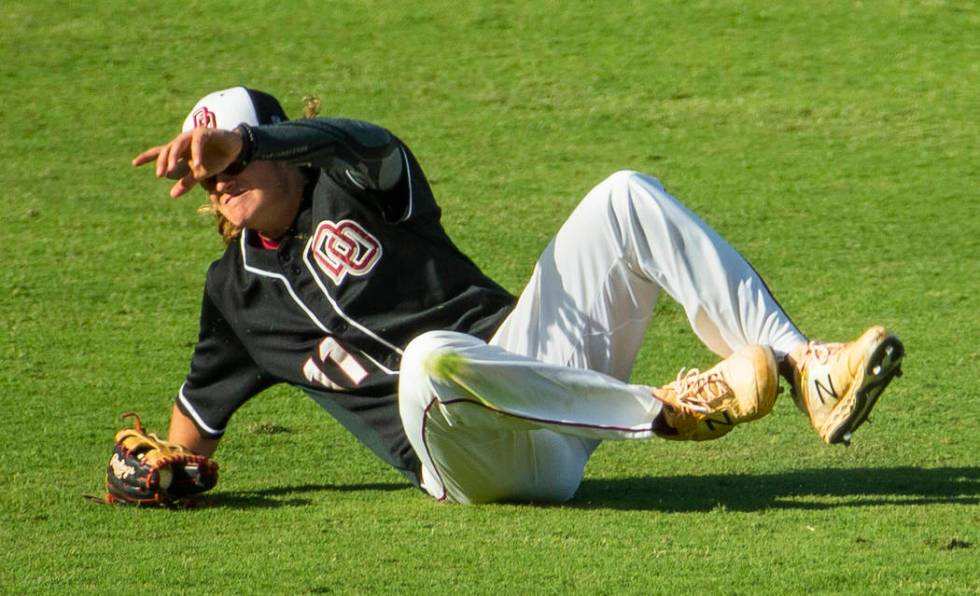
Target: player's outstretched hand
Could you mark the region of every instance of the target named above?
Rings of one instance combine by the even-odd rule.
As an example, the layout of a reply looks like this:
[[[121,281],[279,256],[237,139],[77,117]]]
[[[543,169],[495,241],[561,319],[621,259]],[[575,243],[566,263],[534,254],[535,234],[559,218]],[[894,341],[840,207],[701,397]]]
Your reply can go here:
[[[238,156],[241,151],[243,142],[238,132],[219,129],[200,127],[182,133],[166,144],[151,148],[136,156],[131,163],[136,167],[152,162],[156,162],[155,173],[157,177],[165,177],[178,180],[170,189],[170,196],[176,198],[188,192],[203,179],[216,175],[224,171]]]

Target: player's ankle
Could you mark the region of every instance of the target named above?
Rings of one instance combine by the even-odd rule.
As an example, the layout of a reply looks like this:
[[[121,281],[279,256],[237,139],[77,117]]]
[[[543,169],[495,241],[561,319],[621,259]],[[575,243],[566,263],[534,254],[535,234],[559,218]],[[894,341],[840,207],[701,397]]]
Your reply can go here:
[[[781,377],[786,380],[794,392],[798,389],[797,384],[799,380],[806,361],[807,353],[807,349],[811,342],[808,341],[799,343],[778,362],[778,371]]]
[[[779,376],[792,388],[796,388],[796,380],[798,371],[797,364],[798,361],[788,354],[778,361],[777,368]]]

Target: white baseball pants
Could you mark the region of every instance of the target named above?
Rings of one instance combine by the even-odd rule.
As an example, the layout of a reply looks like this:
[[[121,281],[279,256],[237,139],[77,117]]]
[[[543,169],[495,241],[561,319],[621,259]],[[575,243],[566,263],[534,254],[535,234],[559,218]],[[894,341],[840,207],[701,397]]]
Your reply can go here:
[[[399,390],[400,412],[406,433],[422,463],[422,488],[438,499],[466,503],[514,500],[560,502],[571,498],[579,486],[587,460],[602,439],[648,438],[661,406],[646,387],[627,382],[661,288],[682,305],[695,333],[707,347],[723,358],[740,347],[751,344],[770,345],[780,358],[805,339],[746,260],[715,232],[664,190],[658,179],[625,170],[611,176],[588,193],[546,248],[516,306],[488,344],[462,333],[439,331],[423,334],[408,344],[402,359]]]

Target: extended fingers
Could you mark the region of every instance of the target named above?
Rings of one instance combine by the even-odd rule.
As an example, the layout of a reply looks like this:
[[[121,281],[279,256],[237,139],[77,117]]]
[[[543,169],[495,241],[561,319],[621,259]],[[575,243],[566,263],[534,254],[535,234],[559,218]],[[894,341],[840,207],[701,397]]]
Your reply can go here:
[[[206,142],[208,138],[209,129],[201,128],[197,133],[192,135],[190,142],[189,152],[190,156],[189,164],[191,172],[199,178],[203,178],[211,174],[204,168],[204,155]]]
[[[190,133],[182,133],[168,143],[150,148],[136,156],[132,161],[133,166],[141,166],[152,161],[156,161],[155,176],[160,177],[166,176],[176,179],[187,173],[180,171],[181,166],[180,162],[188,149]]]
[[[178,181],[170,188],[170,196],[176,198],[189,192],[200,180],[218,173],[225,169],[240,150],[241,138],[238,133],[201,127],[181,134],[165,144],[148,149],[135,157],[132,162],[134,166],[139,166],[155,161],[155,173],[157,177],[165,177]]]
[[[165,162],[158,156],[158,176],[172,176],[178,167],[178,162],[181,158],[185,158],[189,144],[190,138],[190,133],[183,133],[174,139],[168,146],[168,150]],[[162,172],[160,168],[161,162],[163,166]]]
[[[161,147],[161,149],[156,158],[155,175],[158,177],[162,177],[166,170],[166,164],[172,149],[172,142]]]
[[[198,184],[198,180],[190,173],[188,173],[182,177],[171,187],[170,194],[171,198],[177,198],[189,192],[194,186]]]
[[[138,167],[155,160],[164,146],[156,146],[141,153],[132,160],[132,165]]]
[[[182,178],[187,175],[191,171],[185,159],[179,159],[176,164],[176,168],[173,170],[167,173],[166,177],[172,180],[178,180]]]

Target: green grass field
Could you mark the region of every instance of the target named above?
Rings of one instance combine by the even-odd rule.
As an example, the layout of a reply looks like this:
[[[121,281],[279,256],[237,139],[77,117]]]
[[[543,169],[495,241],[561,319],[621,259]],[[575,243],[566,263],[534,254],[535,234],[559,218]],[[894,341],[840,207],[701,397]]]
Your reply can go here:
[[[0,593],[662,593],[980,593],[980,196],[980,12],[971,1],[639,2],[291,2],[67,2],[6,1],[0,28],[0,373]],[[607,443],[596,453],[577,497],[565,506],[442,506],[409,487],[299,391],[277,387],[239,411],[217,454],[224,475],[207,508],[185,511],[110,508],[87,503],[81,495],[99,493],[120,412],[136,409],[152,429],[163,430],[193,347],[205,268],[221,251],[220,241],[195,210],[203,195],[171,202],[162,182],[128,164],[136,153],[173,135],[198,96],[239,83],[274,92],[296,116],[307,93],[323,99],[324,113],[370,119],[394,130],[415,149],[445,210],[444,224],[461,247],[510,290],[519,292],[538,253],[584,192],[615,169],[630,168],[652,173],[748,256],[801,327],[816,338],[848,339],[875,322],[898,331],[908,348],[904,377],[893,384],[850,449],[824,446],[785,396],[770,416],[711,444]],[[663,300],[634,374],[635,382],[665,383],[680,366],[710,366],[713,357],[698,344],[677,307]]]

